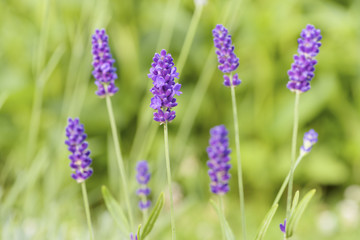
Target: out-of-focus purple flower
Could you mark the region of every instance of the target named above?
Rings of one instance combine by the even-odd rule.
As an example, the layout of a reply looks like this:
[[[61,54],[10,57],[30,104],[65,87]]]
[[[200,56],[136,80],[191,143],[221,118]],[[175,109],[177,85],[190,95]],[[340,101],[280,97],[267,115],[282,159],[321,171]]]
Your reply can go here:
[[[294,62],[291,66],[291,69],[288,71],[289,81],[287,85],[288,89],[295,92],[307,92],[310,88],[310,82],[314,76],[315,66],[317,62],[314,58],[319,52],[319,48],[321,45],[320,41],[322,37],[320,33],[320,30],[309,24],[302,31],[298,40],[298,55],[294,55]]]
[[[92,46],[93,62],[92,62],[94,69],[92,73],[95,79],[95,83],[98,87],[96,94],[101,97],[105,97],[107,94],[111,96],[117,92],[118,88],[116,87],[114,82],[117,78],[116,69],[113,65],[115,61],[112,57],[108,43],[108,37],[104,29],[100,30],[96,29],[92,37]]]
[[[152,79],[154,86],[149,90],[153,94],[153,98],[151,98],[151,102],[150,107],[158,111],[154,113],[154,120],[158,122],[163,123],[172,121],[175,117],[175,111],[171,111],[173,107],[177,106],[175,95],[179,95],[183,93],[180,92],[181,84],[175,83],[175,78],[179,78],[179,74],[176,67],[174,65],[172,56],[163,49],[159,54],[155,53],[148,77]]]
[[[66,135],[67,139],[65,142],[66,145],[68,145],[68,149],[72,154],[68,157],[71,161],[70,166],[75,172],[71,175],[79,184],[91,176],[93,172],[92,168],[90,168],[90,164],[93,162],[89,156],[91,152],[87,148],[89,144],[85,141],[87,136],[84,132],[84,126],[80,122],[78,118],[73,119],[69,118],[68,120],[68,124],[66,128]]]
[[[224,125],[214,126],[210,131],[210,135],[209,146],[207,149],[209,160],[206,165],[210,168],[208,172],[211,181],[210,186],[211,191],[216,194],[222,195],[228,192],[229,190],[228,182],[230,178],[229,169],[230,171],[231,166],[229,163],[230,159],[229,155],[231,152],[229,145],[228,132]]]
[[[232,81],[232,85],[235,86],[239,85],[242,82],[240,81],[242,80],[238,79],[238,75],[236,72],[236,74],[231,77],[231,76],[226,75],[222,76],[224,77],[224,85],[230,87],[231,87],[231,85],[230,78]]]
[[[136,234],[135,235],[132,233],[130,233],[130,240],[138,240],[138,238]]]
[[[151,205],[151,201],[146,198],[150,194],[150,190],[147,185],[150,179],[149,167],[147,161],[143,160],[144,161],[139,161],[136,168],[137,172],[136,178],[138,183],[140,184],[140,188],[137,190],[137,194],[141,199],[139,203],[139,208],[142,210],[148,209]]]
[[[286,231],[286,218],[284,221],[284,224],[280,224],[280,229],[285,235]]]
[[[312,147],[318,140],[318,133],[314,131],[316,130],[310,129],[312,130],[310,130],[304,134],[303,141],[303,145],[301,146],[300,153],[301,155],[305,155],[309,153],[311,151]]]

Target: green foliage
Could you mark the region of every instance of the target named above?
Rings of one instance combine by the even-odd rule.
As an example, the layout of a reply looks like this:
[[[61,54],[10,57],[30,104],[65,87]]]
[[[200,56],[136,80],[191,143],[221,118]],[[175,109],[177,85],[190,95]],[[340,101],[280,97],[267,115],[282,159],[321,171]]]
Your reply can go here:
[[[129,223],[121,207],[106,187],[107,186],[102,186],[102,194],[107,208],[113,218],[117,224],[122,233],[126,236],[130,235]]]
[[[211,205],[213,206],[216,211],[217,212],[221,227],[225,235],[225,239],[228,240],[235,240],[235,237],[223,213],[223,212],[217,204],[212,200],[210,200]]]
[[[261,240],[263,239],[270,224],[275,214],[278,207],[278,204],[276,204],[272,206],[269,211],[266,215],[261,225],[260,224],[260,229],[255,238],[255,240]]]
[[[291,237],[293,235],[294,231],[300,220],[300,219],[309,203],[316,191],[317,190],[313,189],[306,194],[299,203],[298,205],[297,203],[299,198],[299,194],[298,191],[294,198],[293,207],[292,205],[291,213],[292,213],[290,218],[287,223],[286,230],[286,235],[287,237]]]
[[[164,195],[165,194],[161,193],[150,215],[147,221],[141,234],[141,239],[145,239],[148,234],[150,233],[154,226],[156,222],[163,207],[164,203]]]

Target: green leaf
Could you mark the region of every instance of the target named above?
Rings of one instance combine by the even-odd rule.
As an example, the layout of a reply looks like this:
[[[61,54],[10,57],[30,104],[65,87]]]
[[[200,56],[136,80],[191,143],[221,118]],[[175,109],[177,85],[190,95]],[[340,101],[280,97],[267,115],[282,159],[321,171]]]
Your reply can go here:
[[[306,194],[299,203],[294,212],[291,216],[287,224],[286,229],[286,235],[287,237],[291,237],[293,234],[294,230],[296,227],[301,217],[310,201],[314,195],[316,191],[317,190],[313,189]]]
[[[296,207],[297,207],[299,199],[299,191],[295,191],[297,192],[295,193],[292,205],[290,212],[290,216],[292,216],[294,212]]]
[[[235,240],[235,237],[225,217],[220,209],[216,203],[212,200],[210,200],[210,202],[216,211],[220,220],[221,224],[221,228],[222,227],[225,234],[225,236],[226,240]]]
[[[272,220],[272,219],[276,212],[278,207],[278,204],[274,204],[270,209],[266,215],[262,223],[259,231],[257,235],[256,236],[255,240],[259,240],[263,239],[270,224]]]
[[[124,235],[128,236],[130,232],[129,227],[130,229],[129,224],[127,219],[120,205],[119,204],[111,194],[107,188],[106,186],[102,186],[102,194],[107,208],[113,218],[119,227],[121,231]]]
[[[143,229],[143,231],[141,235],[141,239],[145,239],[146,237],[151,231],[162,209],[164,204],[164,195],[165,194],[161,193],[151,213],[149,218],[146,223]]]
[[[137,232],[137,238],[138,240],[142,240],[141,231],[140,232],[141,228],[141,224],[139,224]]]

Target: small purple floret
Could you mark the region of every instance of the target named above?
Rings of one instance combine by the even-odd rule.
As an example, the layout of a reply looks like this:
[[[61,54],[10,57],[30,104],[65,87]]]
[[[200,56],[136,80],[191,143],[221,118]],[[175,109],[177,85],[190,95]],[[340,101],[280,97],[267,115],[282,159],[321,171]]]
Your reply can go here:
[[[132,233],[130,233],[130,240],[138,240],[138,238],[136,234],[135,235]]]
[[[148,77],[153,80],[153,87],[149,90],[153,94],[153,98],[151,98],[151,102],[150,107],[157,111],[154,114],[154,120],[158,122],[163,123],[172,121],[175,117],[175,111],[171,111],[173,107],[177,106],[175,95],[179,95],[183,93],[180,91],[181,85],[174,82],[175,78],[179,78],[179,74],[176,67],[174,66],[173,59],[171,54],[167,54],[166,50],[161,50],[160,54],[155,53]]]
[[[141,199],[139,203],[139,208],[142,210],[148,209],[151,205],[151,201],[146,198],[150,194],[150,190],[147,186],[151,176],[149,172],[149,167],[147,161],[143,160],[144,161],[139,161],[136,168],[137,172],[136,178],[138,183],[140,184],[140,188],[136,191],[137,194]]]
[[[320,30],[309,24],[300,34],[301,38],[298,39],[298,55],[294,55],[294,62],[291,66],[291,69],[288,71],[289,81],[287,85],[288,89],[295,92],[307,92],[310,88],[310,82],[314,76],[315,66],[317,62],[314,58],[319,52],[319,48],[321,45],[320,41],[322,37],[320,33]]]
[[[229,190],[228,182],[231,176],[229,173],[231,166],[229,163],[230,159],[229,155],[231,152],[229,145],[228,132],[224,125],[216,126],[210,130],[210,136],[209,145],[210,145],[207,149],[209,160],[207,163],[209,169],[208,173],[211,181],[210,186],[211,191],[216,194],[222,195],[228,192]]]
[[[312,147],[318,140],[318,133],[314,131],[316,130],[310,129],[312,130],[310,130],[304,134],[303,141],[303,145],[301,147],[300,152],[301,155],[305,155],[311,151]]]
[[[67,139],[65,142],[66,145],[68,145],[68,149],[72,154],[68,157],[71,161],[70,166],[75,172],[70,176],[79,183],[83,182],[92,175],[93,171],[90,165],[93,162],[89,156],[91,152],[87,148],[89,144],[85,141],[87,136],[84,132],[84,126],[80,123],[78,118],[73,119],[69,118],[68,120],[68,124],[66,128],[66,135]]]
[[[286,218],[284,221],[284,224],[280,224],[280,229],[285,235],[286,231]]]
[[[116,69],[113,65],[115,61],[112,57],[108,43],[108,37],[104,29],[100,30],[96,29],[95,33],[92,37],[92,43],[93,65],[94,69],[92,73],[95,79],[95,83],[98,87],[96,94],[101,97],[105,97],[107,93],[110,97],[117,92],[118,88],[116,87],[114,82],[117,78]]]

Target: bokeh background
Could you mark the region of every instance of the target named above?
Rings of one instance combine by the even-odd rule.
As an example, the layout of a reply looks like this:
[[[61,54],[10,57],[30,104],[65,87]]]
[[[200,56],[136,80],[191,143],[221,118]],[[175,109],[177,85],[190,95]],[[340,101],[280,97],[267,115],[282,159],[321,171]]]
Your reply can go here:
[[[160,192],[167,190],[162,127],[152,120],[152,111],[149,107],[151,82],[147,76],[154,53],[164,48],[170,52],[179,68],[183,95],[178,97],[177,116],[169,126],[170,150],[176,202],[175,206],[178,239],[220,239],[221,233],[218,219],[208,200],[217,198],[210,193],[206,165],[209,128],[224,123],[230,131],[231,146],[234,150],[230,90],[222,85],[222,74],[217,68],[211,32],[216,24],[224,24],[231,32],[236,53],[240,59],[240,67],[236,70],[243,82],[236,90],[239,116],[248,234],[252,239],[289,169],[294,95],[286,87],[287,73],[297,49],[297,39],[302,29],[310,22],[322,31],[323,38],[311,90],[301,95],[300,104],[299,148],[303,133],[313,127],[319,134],[319,141],[295,172],[294,185],[302,195],[314,187],[317,192],[298,227],[294,239],[359,239],[360,233],[360,45],[360,1],[352,0],[285,1],[279,0],[208,0],[205,5],[197,5],[191,0],[90,0],[86,1],[74,0],[1,0],[0,5],[0,230],[2,239],[88,239],[87,229],[80,187],[70,176],[64,132],[67,117],[79,117],[84,124],[92,153],[94,174],[87,182],[96,239],[120,239],[118,228],[107,211],[101,193],[101,186],[106,185],[123,204],[118,170],[115,159],[105,101],[94,94],[96,88],[92,75],[91,36],[96,28],[105,28],[110,38],[110,45],[119,77],[116,83],[121,90],[112,98],[124,157],[132,193],[131,201],[139,224],[142,216],[137,210],[136,183],[134,179],[136,161],[145,159],[149,161],[152,174],[151,187],[154,202]],[[241,235],[236,165],[233,160],[231,190],[225,197],[225,215],[239,240]],[[166,205],[149,239],[170,239],[169,209]],[[282,239],[278,225],[284,219],[286,203],[283,197],[265,239]],[[194,29],[194,37],[188,39],[189,53],[183,47],[189,29]]]

